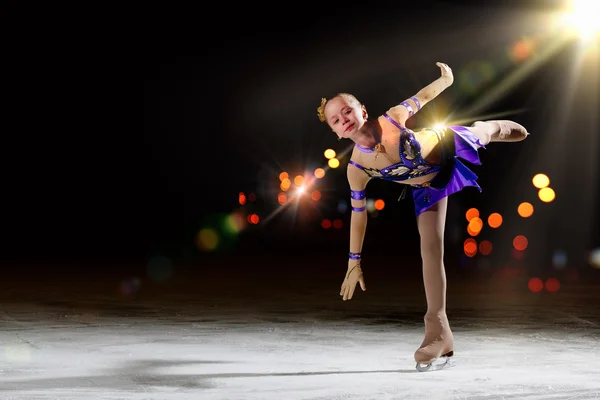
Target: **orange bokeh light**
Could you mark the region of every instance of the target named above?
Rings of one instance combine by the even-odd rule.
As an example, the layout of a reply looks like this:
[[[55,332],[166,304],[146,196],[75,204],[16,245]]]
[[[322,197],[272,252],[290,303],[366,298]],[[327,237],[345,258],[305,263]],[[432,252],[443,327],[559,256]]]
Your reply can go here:
[[[525,236],[521,235],[517,235],[513,240],[513,245],[515,249],[521,251],[525,250],[528,246],[528,240]]]
[[[471,236],[477,236],[480,232],[481,231],[476,231],[472,229],[470,223],[467,227],[467,233]]]
[[[282,192],[278,194],[278,200],[279,204],[284,204],[287,200],[287,194]]]
[[[469,220],[469,222],[474,218],[479,217],[480,214],[479,213],[478,209],[474,208],[471,208],[466,211],[465,216],[468,222]]]
[[[474,238],[469,238],[464,241],[463,246],[464,252],[466,256],[472,257],[476,255],[477,253],[477,243]]]
[[[518,213],[521,217],[526,218],[530,217],[533,213],[534,212],[534,208],[532,204],[528,202],[522,202],[518,207],[517,212],[518,210]]]
[[[240,205],[244,205],[245,204],[247,200],[245,194],[242,192],[240,192],[239,195],[239,203]]]
[[[534,46],[534,42],[530,39],[525,38],[520,40],[514,44],[511,50],[511,55],[514,61],[518,62],[522,62],[528,58],[532,55]]]
[[[304,181],[304,177],[301,175],[297,175],[294,179],[294,184],[298,186],[299,186],[303,185]]]
[[[503,218],[501,214],[497,213],[493,213],[488,216],[488,225],[492,228],[497,228],[501,226],[503,222]]]
[[[479,252],[483,255],[489,255],[492,251],[492,245],[491,241],[487,240],[484,240],[480,242],[479,247]]]
[[[385,204],[384,200],[380,199],[379,199],[374,202],[374,206],[376,210],[382,210],[385,206]]]
[[[324,177],[325,175],[325,170],[322,168],[316,168],[314,172],[314,176],[319,179]]]
[[[472,231],[476,232],[480,232],[481,231],[483,227],[483,223],[482,219],[478,217],[475,217],[470,220],[468,225]]]
[[[528,285],[529,290],[535,293],[539,292],[544,288],[544,284],[542,280],[539,278],[535,277],[530,279],[529,278]]]
[[[287,172],[281,172],[279,175],[279,180],[282,181],[287,178],[289,178],[289,176]]]

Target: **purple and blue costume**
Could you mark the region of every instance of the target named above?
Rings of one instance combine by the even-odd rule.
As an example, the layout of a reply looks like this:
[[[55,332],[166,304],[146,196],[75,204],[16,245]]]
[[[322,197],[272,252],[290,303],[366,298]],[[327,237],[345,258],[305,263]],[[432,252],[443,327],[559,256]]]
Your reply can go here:
[[[482,164],[477,151],[479,147],[485,148],[478,139],[468,128],[461,126],[449,126],[442,132],[436,130],[441,142],[442,152],[442,162],[438,165],[434,165],[425,161],[421,154],[421,148],[412,131],[404,127],[391,118],[388,114],[384,114],[385,118],[400,130],[400,141],[399,148],[400,162],[380,170],[372,168],[366,168],[352,160],[348,163],[362,170],[371,177],[391,181],[402,181],[427,175],[437,172],[436,176],[430,181],[422,184],[411,184],[415,208],[415,212],[417,216],[431,207],[442,199],[467,187],[474,187],[481,191],[481,187],[476,183],[477,175],[466,166],[461,159],[476,165]],[[374,151],[362,148],[357,145],[359,150],[370,152]],[[356,198],[355,193],[351,193],[352,198]]]

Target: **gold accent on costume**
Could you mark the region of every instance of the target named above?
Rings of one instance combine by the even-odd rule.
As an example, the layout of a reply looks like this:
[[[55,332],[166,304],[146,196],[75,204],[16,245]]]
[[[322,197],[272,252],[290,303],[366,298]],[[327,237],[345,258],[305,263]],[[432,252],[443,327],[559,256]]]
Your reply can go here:
[[[321,100],[321,104],[317,109],[317,111],[318,117],[321,122],[325,122],[326,120],[326,118],[324,114],[324,108],[327,102],[327,100],[326,98],[322,98]]]

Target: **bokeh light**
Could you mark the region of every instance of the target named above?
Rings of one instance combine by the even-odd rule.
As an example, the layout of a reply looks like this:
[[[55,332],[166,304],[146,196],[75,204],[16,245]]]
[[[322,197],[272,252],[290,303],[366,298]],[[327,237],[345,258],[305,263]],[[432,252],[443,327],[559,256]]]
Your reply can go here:
[[[560,282],[556,277],[551,277],[546,280],[545,285],[546,290],[550,292],[556,292],[559,290],[560,286]]]
[[[521,251],[525,250],[528,246],[528,239],[523,235],[517,235],[513,240],[513,247],[517,250]]]
[[[553,201],[555,198],[555,193],[553,189],[549,187],[546,187],[539,190],[538,195],[541,201],[548,203]]]
[[[215,250],[218,245],[219,241],[219,233],[215,229],[211,228],[204,228],[199,231],[197,238],[197,245],[201,250],[206,251],[211,251]]]
[[[244,205],[245,204],[247,200],[246,195],[242,192],[240,192],[238,196],[238,200],[240,205]]]
[[[380,211],[380,210],[384,209],[385,205],[385,204],[384,200],[380,199],[376,199],[374,203],[374,207],[375,209]]]
[[[492,228],[497,228],[501,226],[503,222],[503,218],[501,214],[497,213],[491,213],[488,217],[488,225]]]
[[[294,183],[296,186],[300,186],[304,184],[304,176],[300,175],[298,175],[294,177]]]
[[[375,204],[375,200],[373,199],[367,199],[366,202],[366,208],[368,212],[372,213],[372,212],[376,211]]]
[[[291,185],[291,180],[288,178],[284,178],[280,184],[280,189],[283,191],[288,191]]]
[[[328,163],[329,167],[334,168],[334,169],[339,167],[340,163],[338,159],[336,158],[332,158],[328,160]]]
[[[482,231],[477,231],[472,229],[470,224],[469,224],[466,229],[468,234],[473,237],[479,235],[479,233]]]
[[[331,228],[332,227],[332,223],[331,220],[326,218],[321,221],[321,224],[322,228],[327,229]]]
[[[313,201],[317,201],[321,199],[321,192],[318,190],[313,190],[311,193],[311,197]]]
[[[322,168],[316,168],[314,172],[314,176],[318,179],[320,179],[324,177],[325,175],[325,170]]]
[[[591,251],[588,258],[588,261],[591,266],[596,268],[600,268],[600,248],[598,248]]]
[[[335,229],[341,229],[343,226],[343,221],[340,219],[335,219],[332,224]]]
[[[523,259],[525,255],[525,251],[523,251],[513,248],[512,251],[512,255],[515,259],[519,260],[523,260]]]
[[[241,212],[233,212],[225,217],[223,229],[225,233],[232,235],[236,235],[244,229],[246,225],[246,221],[244,217]]]
[[[528,202],[522,202],[518,207],[517,211],[520,216],[524,218],[528,218],[529,217],[533,214],[534,210],[534,208],[532,204]]]
[[[465,216],[468,222],[470,222],[472,218],[475,218],[480,216],[479,211],[477,208],[471,208],[466,211]]]
[[[478,245],[477,247],[477,243],[474,238],[469,238],[464,241],[463,245],[463,249],[466,256],[470,257],[474,257],[477,253]]]
[[[347,212],[349,208],[348,202],[345,200],[340,200],[338,203],[337,208],[340,213],[343,214]]]
[[[123,280],[119,283],[118,290],[120,294],[126,296],[130,296],[136,293],[140,290],[141,286],[141,280],[137,277],[130,277]]]
[[[548,176],[542,173],[538,173],[532,178],[532,182],[535,187],[539,189],[545,188],[546,187],[550,184],[550,180]]]
[[[519,63],[524,61],[531,57],[534,51],[535,43],[533,39],[527,38],[523,38],[518,41],[511,47],[510,52],[510,56],[512,60]]]
[[[478,217],[475,217],[470,220],[468,225],[470,229],[474,232],[479,232],[481,231],[483,227],[483,223],[482,219]]]
[[[330,159],[336,157],[336,152],[332,149],[326,149],[324,152],[324,154],[325,158]]]
[[[567,257],[567,253],[563,250],[558,249],[553,253],[552,262],[553,266],[557,269],[561,269],[565,267],[567,264],[568,259]]]
[[[282,205],[286,203],[288,199],[286,193],[280,192],[278,195],[278,203]]]
[[[544,283],[540,278],[534,277],[529,279],[528,283],[528,287],[530,291],[536,293],[542,291],[544,287]]]
[[[289,178],[289,176],[287,172],[281,172],[279,175],[279,180],[282,181],[287,178]]]
[[[483,255],[487,256],[487,255],[491,254],[492,250],[492,245],[491,241],[487,240],[484,240],[480,242],[479,247],[479,252]]]

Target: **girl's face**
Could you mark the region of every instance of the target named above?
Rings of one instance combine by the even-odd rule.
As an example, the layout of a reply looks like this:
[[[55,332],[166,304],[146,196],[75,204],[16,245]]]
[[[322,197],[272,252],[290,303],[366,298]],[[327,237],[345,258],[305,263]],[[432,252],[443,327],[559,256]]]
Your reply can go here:
[[[350,137],[363,126],[367,116],[366,111],[355,99],[348,99],[342,96],[337,96],[327,102],[324,113],[328,124],[337,135],[340,138],[346,138]]]

